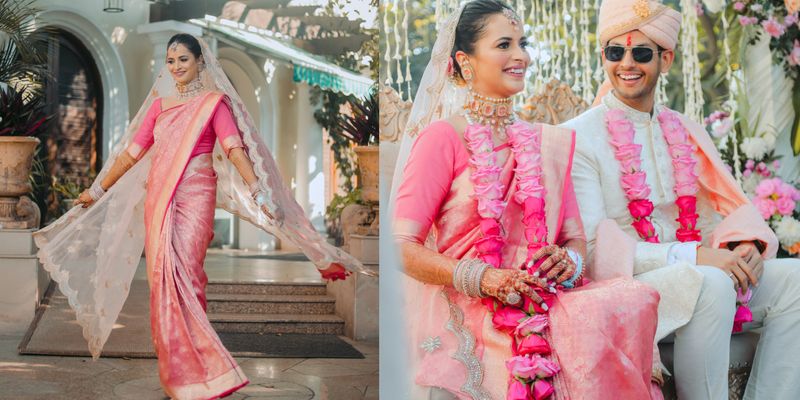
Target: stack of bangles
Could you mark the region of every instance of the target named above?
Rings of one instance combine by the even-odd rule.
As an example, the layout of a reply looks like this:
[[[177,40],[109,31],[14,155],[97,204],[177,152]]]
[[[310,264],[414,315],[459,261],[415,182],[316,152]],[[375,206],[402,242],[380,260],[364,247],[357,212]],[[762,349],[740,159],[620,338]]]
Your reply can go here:
[[[572,259],[576,266],[576,269],[572,277],[560,284],[567,288],[573,288],[576,282],[582,277],[583,271],[583,260],[580,254],[576,251],[567,247],[567,252],[568,256]]]
[[[91,186],[88,190],[88,193],[92,200],[96,202],[97,201],[104,195],[106,191],[104,190],[99,182],[97,182]]]
[[[481,280],[485,272],[490,266],[490,265],[478,259],[469,259],[465,258],[458,261],[453,272],[453,285],[457,291],[470,297],[485,297],[482,293],[480,287]]]

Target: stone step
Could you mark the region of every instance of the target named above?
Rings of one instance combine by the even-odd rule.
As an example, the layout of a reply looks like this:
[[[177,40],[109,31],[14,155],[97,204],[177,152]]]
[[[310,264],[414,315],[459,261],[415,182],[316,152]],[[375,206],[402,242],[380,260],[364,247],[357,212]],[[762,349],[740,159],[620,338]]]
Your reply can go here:
[[[327,295],[327,285],[323,282],[218,282],[209,282],[206,292],[209,294],[242,294],[265,295]]]
[[[227,294],[213,293],[207,295],[209,313],[268,314],[333,314],[335,310],[335,298],[324,295],[272,295],[250,294]]]
[[[291,333],[314,334],[329,334],[342,335],[344,328],[344,320],[337,316],[331,315],[285,314],[253,314],[231,313],[209,313],[208,317],[217,332],[236,333]]]

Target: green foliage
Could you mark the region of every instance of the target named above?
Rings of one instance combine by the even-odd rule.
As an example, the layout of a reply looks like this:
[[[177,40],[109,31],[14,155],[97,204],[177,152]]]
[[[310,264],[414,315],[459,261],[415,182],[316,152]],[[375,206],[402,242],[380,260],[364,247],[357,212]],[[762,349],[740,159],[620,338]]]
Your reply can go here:
[[[45,48],[45,35],[33,35],[35,27],[31,22],[38,10],[32,7],[33,0],[16,1],[12,0],[0,0],[0,32],[7,35],[8,39],[0,50],[0,82],[15,82],[20,81],[34,83],[39,83],[47,77],[46,55],[38,49]],[[25,90],[32,90],[41,95],[39,85],[31,85]]]
[[[59,194],[65,199],[74,199],[78,198],[83,189],[82,185],[80,183],[71,181],[60,182],[56,176],[52,176],[52,187],[55,192]]]
[[[327,220],[332,221],[338,220],[340,218],[341,214],[345,207],[351,204],[365,204],[362,199],[360,189],[355,189],[344,195],[335,194],[326,209],[326,216]]]
[[[314,117],[318,124],[328,131],[328,136],[334,158],[335,165],[343,177],[342,185],[342,189],[349,192],[353,190],[353,181],[352,179],[355,174],[355,168],[353,160],[354,156],[350,145],[350,141],[345,135],[341,133],[339,125],[341,107],[346,103],[351,96],[344,95],[337,92],[328,91],[313,87],[311,90],[311,103],[321,106],[314,113]]]
[[[362,199],[361,193],[361,189],[349,190],[346,195],[335,194],[326,209],[326,218],[328,231],[335,240],[337,245],[342,245],[343,241],[342,228],[340,218],[345,207],[352,204],[365,204]]]
[[[36,137],[40,136],[46,132],[46,121],[52,117],[45,114],[45,104],[42,97],[32,93],[19,90],[9,84],[5,89],[0,90],[0,136],[32,136]]]
[[[360,146],[377,145],[379,142],[379,112],[378,103],[377,86],[372,86],[370,93],[366,98],[361,100],[350,97],[348,102],[352,110],[352,115],[340,114],[338,122],[339,129],[337,133],[343,134],[355,144]]]
[[[353,178],[356,173],[351,141],[343,132],[340,124],[342,107],[349,101],[355,101],[355,97],[335,92],[322,90],[316,87],[311,88],[311,103],[319,108],[314,112],[314,117],[318,124],[328,132],[328,136],[336,167],[343,179],[340,187],[347,192],[353,192]],[[364,42],[359,50],[355,52],[345,52],[339,55],[332,60],[335,64],[353,71],[361,71],[365,61],[369,60],[369,73],[372,80],[377,79],[379,67],[378,45],[377,41],[378,28],[362,29],[360,33],[370,35],[371,39]],[[346,0],[331,0],[325,8],[325,13],[329,15],[335,15],[334,8],[342,9],[349,2]],[[370,0],[370,7],[377,7],[377,0]]]

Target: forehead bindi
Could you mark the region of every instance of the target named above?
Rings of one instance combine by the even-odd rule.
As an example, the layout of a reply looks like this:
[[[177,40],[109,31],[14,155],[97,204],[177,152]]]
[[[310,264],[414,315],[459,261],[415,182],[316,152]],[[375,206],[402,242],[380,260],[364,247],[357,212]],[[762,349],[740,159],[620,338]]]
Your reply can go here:
[[[612,38],[609,42],[609,44],[621,46],[636,47],[648,47],[655,48],[656,44],[645,35],[639,31],[632,31],[625,34]]]

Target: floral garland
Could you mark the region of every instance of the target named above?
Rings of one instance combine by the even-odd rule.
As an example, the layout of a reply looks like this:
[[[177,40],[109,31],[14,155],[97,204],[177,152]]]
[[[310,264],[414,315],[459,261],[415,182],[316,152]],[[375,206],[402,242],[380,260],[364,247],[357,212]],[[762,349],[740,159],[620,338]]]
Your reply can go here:
[[[491,298],[482,300],[492,314],[493,327],[511,336],[513,357],[505,363],[511,375],[506,400],[546,399],[555,392],[550,379],[561,370],[556,363],[545,357],[552,351],[544,336],[549,320],[547,313],[554,300],[554,295],[537,287],[533,289],[544,299],[544,307],[525,296],[522,307],[506,306]],[[503,243],[499,219],[506,205],[501,199],[505,189],[500,180],[501,167],[497,166],[491,127],[471,123],[465,131],[464,136],[471,154],[469,162],[473,169],[470,179],[475,188],[482,238],[475,243],[480,259],[496,268],[501,268]],[[506,130],[517,164],[515,168],[517,189],[513,199],[523,207],[523,220],[525,236],[528,242],[526,263],[522,267],[532,274],[540,264],[531,262],[532,255],[546,244],[547,230],[544,207],[545,190],[542,184],[541,147],[541,131],[533,129],[525,123],[518,122],[508,126]]]
[[[628,208],[634,220],[632,225],[640,237],[647,242],[660,243],[651,221],[651,217],[654,207],[649,199],[650,189],[646,182],[646,174],[641,168],[641,146],[633,142],[635,131],[633,124],[627,119],[624,111],[620,109],[612,109],[606,113],[605,122],[610,135],[610,143],[615,150],[615,157],[620,163],[622,171],[621,184],[629,203]],[[670,110],[663,110],[657,117],[669,149],[672,160],[675,185],[673,189],[677,197],[676,202],[679,211],[677,221],[681,225],[676,231],[676,237],[680,242],[701,241],[700,231],[695,228],[698,217],[696,210],[697,176],[695,172],[696,161],[693,156],[693,147],[688,140],[689,136],[677,113]],[[737,298],[737,310],[734,321],[733,333],[740,331],[742,323],[752,321],[752,315],[747,305],[750,296],[739,291]]]
[[[795,111],[800,108],[800,1],[796,0],[740,0],[735,2],[730,6],[738,16],[739,24],[744,27],[751,26],[757,27],[749,37],[749,42],[752,46],[758,41],[762,33],[766,33],[769,38],[769,47],[772,52],[774,64],[783,66],[787,76],[794,80],[792,100]],[[795,155],[800,154],[800,113],[795,113],[791,131],[791,144]]]

